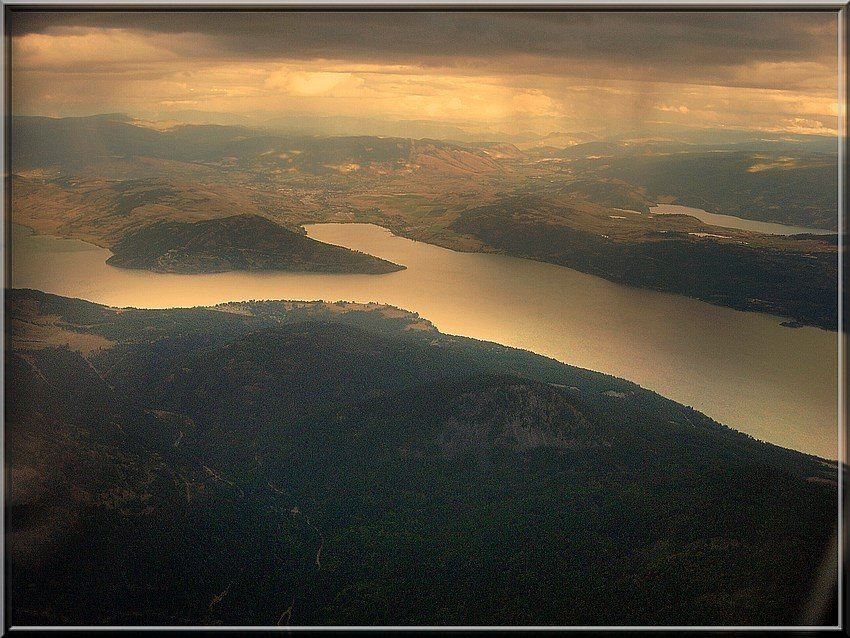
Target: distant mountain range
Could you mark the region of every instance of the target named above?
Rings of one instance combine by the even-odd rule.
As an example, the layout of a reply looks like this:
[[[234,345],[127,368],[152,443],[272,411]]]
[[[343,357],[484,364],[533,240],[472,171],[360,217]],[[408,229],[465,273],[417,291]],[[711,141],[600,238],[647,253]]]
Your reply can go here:
[[[17,171],[56,166],[72,172],[93,162],[128,157],[148,157],[174,161],[206,163],[233,168],[254,166],[258,161],[267,167],[282,170],[294,169],[315,174],[341,173],[372,167],[375,171],[404,170],[411,165],[423,166],[427,170],[454,172],[498,172],[499,168],[487,154],[480,150],[438,140],[367,136],[315,137],[301,133],[297,136],[285,136],[264,130],[235,126],[201,125],[182,125],[162,130],[144,126],[120,116],[105,115],[93,117],[56,119],[39,117],[12,117],[12,170]]]
[[[375,117],[295,115],[277,116],[267,113],[249,115],[191,110],[160,112],[153,116],[152,120],[196,124],[237,125],[267,129],[288,134],[332,135],[337,136],[368,135],[395,137],[434,138],[468,143],[505,142],[531,147],[548,146],[559,148],[594,141],[625,142],[662,141],[675,141],[698,146],[741,146],[753,151],[765,146],[790,145],[825,152],[836,152],[836,137],[742,129],[691,127],[677,125],[656,125],[642,129],[601,132],[569,130],[557,130],[544,133],[529,130],[510,132],[493,128],[428,120],[391,120]]]

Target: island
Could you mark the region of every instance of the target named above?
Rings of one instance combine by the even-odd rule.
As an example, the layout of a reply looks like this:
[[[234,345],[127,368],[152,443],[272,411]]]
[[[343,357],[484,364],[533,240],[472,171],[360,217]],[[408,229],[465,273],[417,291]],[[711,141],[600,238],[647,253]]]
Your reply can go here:
[[[353,250],[320,242],[288,229],[260,215],[242,214],[228,217],[194,222],[168,221],[155,222],[125,236],[112,247],[113,255],[106,262],[112,266],[172,273],[210,273],[232,271],[283,271],[341,273],[382,274],[404,270],[403,266]]]

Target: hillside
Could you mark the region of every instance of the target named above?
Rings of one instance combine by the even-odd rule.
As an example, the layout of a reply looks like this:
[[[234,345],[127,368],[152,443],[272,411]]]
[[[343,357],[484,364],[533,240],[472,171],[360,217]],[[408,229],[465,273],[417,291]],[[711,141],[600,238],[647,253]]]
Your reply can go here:
[[[258,215],[237,215],[224,218],[191,223],[179,222],[158,222],[128,235],[112,247],[114,255],[107,260],[107,264],[125,268],[144,269],[159,272],[199,273],[239,270],[248,271],[267,270],[381,274],[401,270],[405,268],[385,260],[337,246],[322,243],[282,227],[274,222]]]
[[[809,599],[820,572],[835,576],[830,543],[836,518],[836,464],[762,443],[628,382],[497,345],[443,335],[422,318],[391,307],[342,303],[260,302],[181,310],[119,310],[33,291],[9,290],[6,295],[7,564],[10,624],[247,624],[280,625],[423,624],[427,625],[572,624],[811,624],[836,621],[834,602]]]
[[[787,152],[720,152],[719,151],[616,156],[579,163],[581,169],[590,168],[593,174],[615,177],[645,188],[649,195],[657,200],[672,196],[679,203],[716,213],[763,221],[775,221],[786,224],[838,230],[838,159],[836,153]]]
[[[290,172],[317,175],[347,174],[353,172],[376,175],[417,171],[471,175],[498,172],[499,167],[484,151],[439,140],[415,140],[403,137],[282,135],[273,131],[236,126],[198,125],[179,125],[159,130],[147,127],[120,115],[102,115],[82,118],[13,117],[11,121],[11,154],[13,171],[18,172],[59,167],[65,173],[79,171],[94,163],[142,157],[214,167],[225,170],[252,170],[275,174]]]
[[[620,212],[616,215],[587,213],[579,207],[537,196],[510,197],[496,203],[466,210],[450,225],[451,229],[511,255],[529,258],[569,267],[627,285],[687,295],[711,303],[741,310],[758,311],[792,318],[802,324],[834,330],[838,328],[838,265],[835,236],[802,235],[787,237],[772,236],[731,229],[716,229],[688,216],[651,216]]]

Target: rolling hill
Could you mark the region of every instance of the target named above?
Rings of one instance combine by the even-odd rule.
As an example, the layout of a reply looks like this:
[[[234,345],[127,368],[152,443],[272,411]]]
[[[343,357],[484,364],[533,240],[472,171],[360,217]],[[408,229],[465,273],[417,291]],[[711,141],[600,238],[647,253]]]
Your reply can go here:
[[[296,172],[311,175],[345,174],[360,171],[378,175],[394,172],[408,173],[417,170],[475,175],[499,172],[499,167],[483,150],[437,140],[371,136],[336,136],[282,135],[268,130],[234,126],[202,125],[177,125],[163,130],[147,127],[121,115],[101,115],[81,118],[59,118],[16,116],[11,119],[11,154],[13,171],[18,172],[55,167],[72,174],[98,162],[131,158],[149,158],[210,166],[233,171],[249,169],[255,170]]]
[[[679,624],[775,625],[835,622],[835,599],[810,599],[816,579],[835,576],[836,465],[816,458],[759,442],[631,383],[493,344],[443,335],[418,316],[386,306],[292,302],[232,303],[212,308],[154,311],[115,309],[33,291],[9,290],[6,295],[6,354],[7,554],[10,624],[510,625]]]
[[[157,272],[199,273],[238,270],[252,271],[265,270],[379,274],[398,271],[405,268],[385,260],[341,247],[322,243],[287,229],[259,215],[238,215],[224,218],[193,222],[160,222],[152,224],[128,235],[112,247],[114,255],[107,260],[108,264],[119,267],[151,270]]]

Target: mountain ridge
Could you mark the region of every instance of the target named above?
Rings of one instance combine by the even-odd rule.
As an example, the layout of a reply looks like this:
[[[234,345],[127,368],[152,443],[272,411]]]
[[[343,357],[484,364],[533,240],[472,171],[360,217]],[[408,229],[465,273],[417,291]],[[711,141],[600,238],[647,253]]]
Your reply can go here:
[[[828,559],[836,505],[836,464],[757,441],[634,384],[494,344],[440,334],[415,315],[377,305],[309,302],[241,302],[210,308],[159,310],[117,309],[28,290],[6,291],[7,450],[10,478],[8,548],[12,624],[275,625],[288,610],[291,625],[428,625],[809,624],[835,622],[835,604],[826,600],[811,618],[808,596]]]

